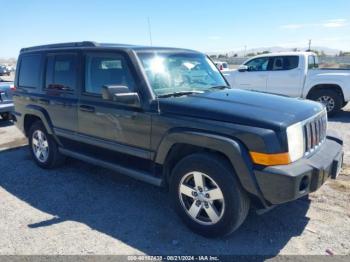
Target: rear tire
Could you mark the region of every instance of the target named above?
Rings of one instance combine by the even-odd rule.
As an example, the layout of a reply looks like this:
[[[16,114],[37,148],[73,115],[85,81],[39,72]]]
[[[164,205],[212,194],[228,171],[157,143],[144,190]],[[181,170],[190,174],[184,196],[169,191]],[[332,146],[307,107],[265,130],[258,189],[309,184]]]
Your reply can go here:
[[[227,235],[236,230],[244,221],[248,213],[250,205],[250,200],[247,194],[243,189],[237,179],[233,169],[225,160],[214,154],[202,153],[197,153],[188,156],[181,160],[175,167],[172,172],[170,182],[170,194],[175,211],[189,228],[199,234],[208,237],[217,237]],[[203,182],[202,186],[198,186]]]
[[[340,94],[334,90],[328,89],[320,89],[322,90],[317,90],[312,92],[310,95],[310,99],[321,103],[325,105],[327,110],[328,116],[332,116],[338,112],[343,106],[343,99],[341,95],[342,94]]]
[[[30,149],[31,154],[37,165],[43,168],[48,169],[56,167],[60,165],[64,162],[64,156],[59,153],[57,144],[53,137],[47,133],[46,129],[41,121],[37,121],[32,124],[30,128],[28,137]]]

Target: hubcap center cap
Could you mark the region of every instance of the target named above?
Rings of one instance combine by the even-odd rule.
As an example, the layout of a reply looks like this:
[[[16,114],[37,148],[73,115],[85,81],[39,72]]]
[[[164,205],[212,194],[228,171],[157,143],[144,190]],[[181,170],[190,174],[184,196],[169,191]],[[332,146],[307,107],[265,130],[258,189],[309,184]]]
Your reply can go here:
[[[206,201],[206,199],[205,194],[201,192],[197,192],[198,194],[197,199],[202,202]]]

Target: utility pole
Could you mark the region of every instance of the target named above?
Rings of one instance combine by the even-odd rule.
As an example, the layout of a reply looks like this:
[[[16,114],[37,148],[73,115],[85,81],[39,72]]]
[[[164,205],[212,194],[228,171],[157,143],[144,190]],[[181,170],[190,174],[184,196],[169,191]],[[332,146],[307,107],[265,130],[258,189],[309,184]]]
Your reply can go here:
[[[312,39],[309,39],[308,47],[308,51],[311,51],[311,45]]]
[[[244,48],[244,57],[246,57],[247,45],[245,45]]]
[[[151,28],[150,17],[147,18],[148,23],[148,27],[150,42],[151,47],[153,45],[152,38],[152,33]]]

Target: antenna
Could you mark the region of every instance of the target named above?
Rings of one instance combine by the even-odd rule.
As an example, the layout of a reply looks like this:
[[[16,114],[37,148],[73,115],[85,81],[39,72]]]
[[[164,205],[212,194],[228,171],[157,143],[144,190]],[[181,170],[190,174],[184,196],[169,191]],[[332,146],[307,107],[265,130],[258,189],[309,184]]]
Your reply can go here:
[[[148,28],[150,41],[150,45],[152,46],[153,44],[152,39],[152,35],[151,26],[150,17],[147,17],[148,24]]]

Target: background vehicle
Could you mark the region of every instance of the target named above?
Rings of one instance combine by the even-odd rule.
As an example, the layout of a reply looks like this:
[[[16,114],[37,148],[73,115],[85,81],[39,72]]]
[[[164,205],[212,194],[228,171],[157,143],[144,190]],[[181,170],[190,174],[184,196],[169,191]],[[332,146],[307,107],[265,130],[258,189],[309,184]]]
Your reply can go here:
[[[286,53],[277,53],[261,55],[252,58],[247,61],[235,71],[229,72],[225,75],[231,86],[235,88],[245,89],[284,95],[292,97],[298,97],[305,98],[321,102],[325,105],[330,116],[335,113],[345,106],[350,99],[350,70],[328,69],[318,69],[318,58],[313,52],[288,52]]]
[[[0,76],[7,75],[8,77],[11,73],[11,71],[7,68],[8,67],[4,65],[0,65]]]
[[[69,156],[97,165],[105,167],[155,185],[168,187],[174,208],[185,223],[197,233],[212,237],[229,234],[238,228],[246,218],[251,204],[265,210],[279,204],[294,200],[316,190],[330,177],[336,178],[342,164],[342,140],[327,132],[327,113],[320,103],[255,92],[231,89],[216,67],[206,55],[193,50],[79,42],[48,45],[22,49],[19,58],[15,84],[17,88],[14,97],[15,104],[14,121],[28,138],[32,157],[41,168],[52,168],[63,163],[64,156]],[[196,68],[207,76],[198,78],[187,71]]]
[[[3,120],[9,120],[11,115],[11,113],[14,109],[14,107],[12,99],[12,95],[14,88],[13,82],[10,82],[0,81],[0,115]]]
[[[227,62],[219,61],[214,61],[215,64],[220,71],[228,71],[229,69],[228,63]]]
[[[10,72],[14,72],[15,70],[15,66],[11,65],[8,65],[6,66],[8,71]]]

